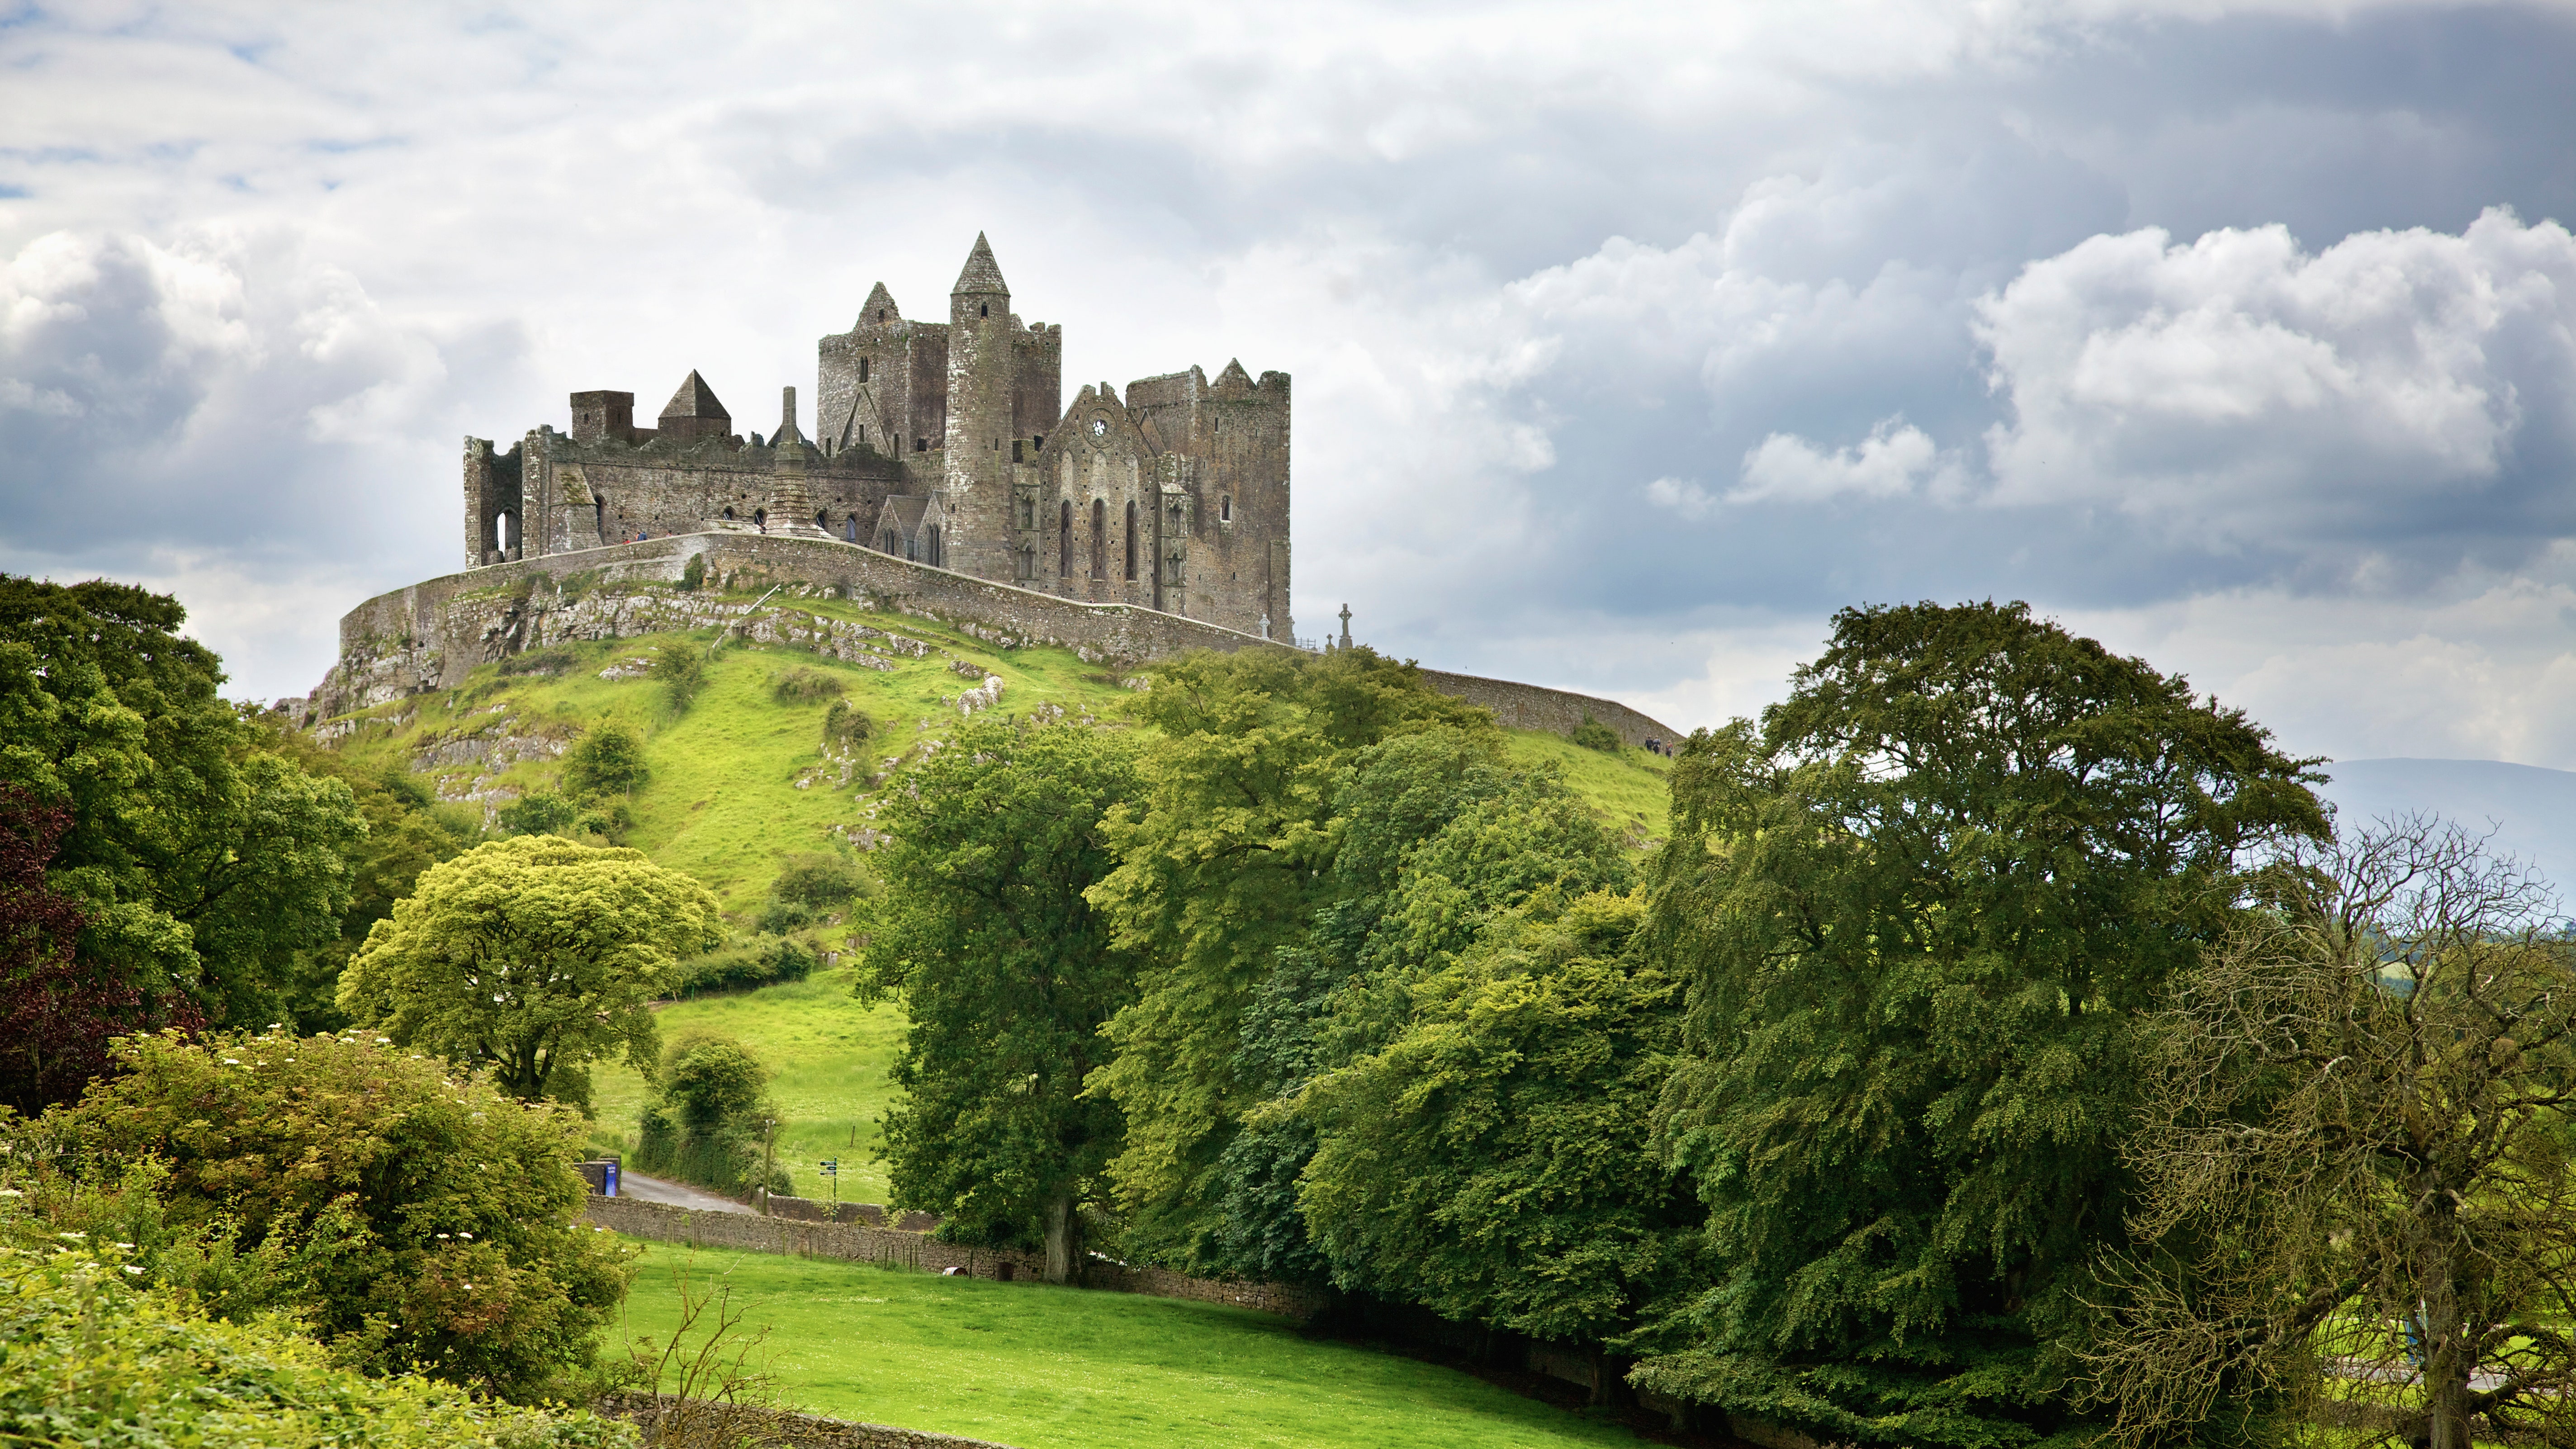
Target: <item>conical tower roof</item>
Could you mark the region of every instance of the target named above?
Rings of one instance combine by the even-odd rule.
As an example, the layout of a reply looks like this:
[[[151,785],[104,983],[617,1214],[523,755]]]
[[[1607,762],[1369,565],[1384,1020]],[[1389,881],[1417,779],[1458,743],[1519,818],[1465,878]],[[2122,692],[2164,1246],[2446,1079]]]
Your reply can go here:
[[[886,286],[881,281],[875,284],[862,309],[858,321],[859,328],[881,325],[891,325],[901,319],[900,311]]]
[[[719,419],[730,422],[730,415],[694,368],[660,413],[663,418],[681,417]]]
[[[990,294],[1008,294],[1008,289],[985,235],[980,231],[951,295]]]

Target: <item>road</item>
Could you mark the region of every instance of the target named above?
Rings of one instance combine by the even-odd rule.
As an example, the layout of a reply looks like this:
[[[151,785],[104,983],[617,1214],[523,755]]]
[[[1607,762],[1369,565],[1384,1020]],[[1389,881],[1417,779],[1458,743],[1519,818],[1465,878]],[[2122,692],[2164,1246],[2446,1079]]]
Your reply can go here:
[[[754,1215],[752,1208],[730,1199],[683,1184],[646,1176],[627,1170],[621,1170],[619,1178],[619,1195],[644,1201],[696,1210]]]

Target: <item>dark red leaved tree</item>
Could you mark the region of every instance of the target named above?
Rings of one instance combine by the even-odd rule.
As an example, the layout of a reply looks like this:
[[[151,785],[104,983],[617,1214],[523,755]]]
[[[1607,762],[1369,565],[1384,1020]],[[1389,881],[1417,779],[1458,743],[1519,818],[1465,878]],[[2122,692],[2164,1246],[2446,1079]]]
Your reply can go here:
[[[48,885],[45,868],[73,821],[70,809],[46,803],[18,786],[0,786],[0,1101],[28,1115],[76,1098],[108,1065],[107,1044],[113,1037],[147,1027],[149,1012],[143,993],[128,983],[98,979],[75,961],[76,940],[87,918],[80,902]]]

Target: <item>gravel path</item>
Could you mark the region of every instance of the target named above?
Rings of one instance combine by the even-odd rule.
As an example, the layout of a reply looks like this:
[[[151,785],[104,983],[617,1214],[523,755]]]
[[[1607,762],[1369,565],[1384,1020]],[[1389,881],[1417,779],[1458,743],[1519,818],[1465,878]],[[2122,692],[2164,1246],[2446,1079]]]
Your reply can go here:
[[[739,1202],[683,1184],[620,1170],[619,1195],[645,1201],[696,1210],[754,1215],[753,1209]]]

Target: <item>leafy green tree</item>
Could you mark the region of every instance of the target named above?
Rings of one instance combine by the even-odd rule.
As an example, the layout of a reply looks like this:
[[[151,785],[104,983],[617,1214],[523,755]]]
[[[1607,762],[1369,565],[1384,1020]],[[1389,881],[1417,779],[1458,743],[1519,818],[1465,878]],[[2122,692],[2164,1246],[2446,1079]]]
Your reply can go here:
[[[281,1013],[293,954],[335,938],[350,891],[349,857],[365,829],[346,785],[312,775],[272,751],[262,730],[216,694],[224,675],[214,654],[178,633],[186,614],[174,599],[102,580],[64,586],[0,574],[0,779],[73,812],[48,871],[52,887],[79,900],[87,921],[76,952],[82,971],[140,992],[150,1015],[190,1000],[216,1023],[265,1023]]]
[[[284,1017],[303,1033],[338,1030],[351,1024],[335,1000],[340,975],[375,923],[390,916],[395,902],[411,894],[421,872],[478,844],[484,833],[473,806],[437,800],[428,781],[399,767],[369,768],[270,717],[267,721],[271,748],[312,776],[337,778],[349,787],[367,833],[349,855],[351,894],[337,937],[296,954]]]
[[[1138,1252],[1195,1266],[1216,1260],[1213,1173],[1239,1122],[1270,1085],[1240,1062],[1244,1018],[1285,948],[1303,943],[1317,911],[1346,889],[1325,875],[1335,856],[1334,799],[1344,766],[1353,753],[1390,737],[1442,726],[1491,731],[1490,715],[1429,690],[1414,669],[1356,649],[1319,657],[1281,649],[1186,657],[1162,668],[1134,711],[1165,737],[1142,763],[1143,799],[1110,811],[1103,832],[1119,863],[1087,895],[1113,928],[1115,945],[1144,964],[1138,999],[1121,1008],[1105,1029],[1117,1052],[1095,1087],[1116,1102],[1125,1120],[1124,1146],[1108,1170]]]
[[[499,808],[495,816],[496,822],[504,832],[514,835],[567,835],[580,813],[577,802],[552,791],[530,789],[516,800]]]
[[[1422,1304],[1445,1316],[1550,1339],[1596,1345],[1632,1329],[1650,1306],[1669,1300],[1688,1284],[1697,1205],[1687,1186],[1655,1159],[1649,1124],[1679,1043],[1681,984],[1656,967],[1624,958],[1643,911],[1640,897],[1596,894],[1569,901],[1549,889],[1492,923],[1462,956],[1414,985],[1411,1015],[1392,1043],[1315,1079],[1290,1108],[1316,1125],[1320,1144],[1299,1185],[1300,1204],[1340,1286]],[[1596,1364],[1596,1394],[1612,1392]]]
[[[437,1052],[470,1069],[490,1069],[503,1090],[526,1102],[549,1096],[585,1103],[588,1063],[621,1049],[639,1069],[655,1063],[660,1045],[648,1004],[673,988],[679,958],[716,946],[722,939],[717,901],[696,879],[658,866],[633,849],[588,847],[549,836],[523,836],[484,844],[422,873],[416,892],[374,928],[342,979],[339,1002],[359,1022],[383,1026],[400,1042]]]
[[[785,1181],[763,1179],[764,1150],[782,1116],[765,1095],[770,1071],[739,1042],[719,1035],[699,1033],[674,1042],[652,1077],[657,1095],[642,1117],[635,1167],[640,1172],[670,1176],[729,1193],[764,1185],[777,1192],[788,1191]]]
[[[2240,713],[2194,697],[2186,683],[2031,617],[2025,605],[1844,610],[1824,656],[1796,673],[1790,698],[1749,725],[1694,736],[1675,769],[1673,832],[1652,871],[1651,959],[1691,985],[1685,1057],[1662,1106],[1662,1140],[1701,1187],[1719,1280],[1671,1327],[1673,1351],[1639,1366],[1639,1384],[1842,1440],[1987,1447],[2096,1432],[2069,1407],[2087,1264],[2122,1233],[2132,1185],[2119,1153],[2134,1124],[2143,1025],[2173,979],[2236,919],[2250,849],[2326,828],[2307,770]]]
[[[1552,768],[1524,773],[1503,764],[1491,733],[1440,726],[1392,738],[1354,753],[1334,790],[1332,897],[1318,908],[1302,943],[1284,948],[1242,1017],[1235,1067],[1243,1083],[1268,1100],[1246,1111],[1209,1178],[1215,1252],[1192,1266],[1279,1280],[1321,1279],[1327,1264],[1309,1245],[1297,1182],[1317,1141],[1313,1119],[1288,1107],[1308,1078],[1383,1047],[1405,1028],[1419,980],[1448,966],[1496,918],[1544,889],[1562,898],[1629,886],[1633,873],[1619,841]]]
[[[567,789],[577,796],[629,796],[649,780],[651,771],[645,759],[642,738],[630,727],[618,721],[604,718],[592,726],[566,755],[562,779]]]
[[[207,1248],[285,1246],[269,1258],[286,1276],[281,1304],[348,1360],[377,1372],[418,1371],[506,1398],[529,1401],[593,1362],[597,1332],[625,1293],[624,1250],[578,1221],[586,1189],[574,1168],[583,1131],[579,1117],[550,1106],[524,1107],[486,1085],[368,1035],[300,1037],[278,1033],[184,1041],[173,1035],[128,1038],[116,1048],[125,1072],[98,1083],[78,1105],[47,1116],[43,1127],[73,1140],[100,1181],[85,1196],[46,1206],[77,1211],[139,1161],[155,1161],[162,1176],[146,1200],[123,1203],[143,1278],[187,1283],[204,1272]]]
[[[1108,1054],[1098,1029],[1133,997],[1133,969],[1086,893],[1115,866],[1102,817],[1139,794],[1135,746],[1128,736],[1073,724],[1015,724],[988,718],[963,725],[910,777],[919,790],[891,794],[880,820],[894,839],[875,856],[886,889],[865,907],[866,939],[857,986],[863,1001],[900,992],[911,1025],[893,1076],[905,1095],[885,1117],[885,1148],[897,1202],[941,1211],[953,1232],[995,1243],[1042,1242],[1049,1282],[1068,1282],[1080,1260],[1077,1211],[1121,1141],[1118,1108],[1084,1087]]]

